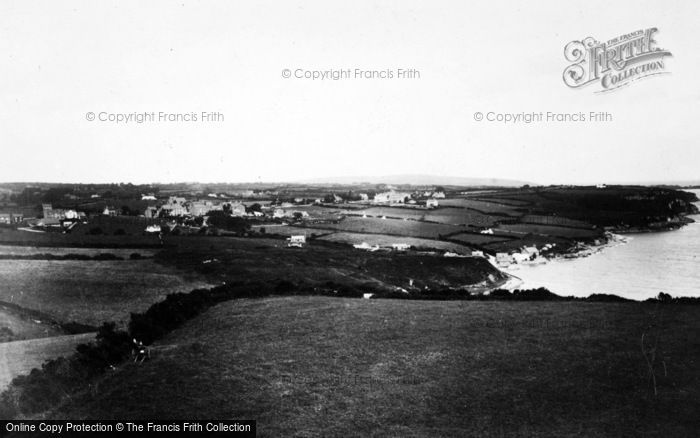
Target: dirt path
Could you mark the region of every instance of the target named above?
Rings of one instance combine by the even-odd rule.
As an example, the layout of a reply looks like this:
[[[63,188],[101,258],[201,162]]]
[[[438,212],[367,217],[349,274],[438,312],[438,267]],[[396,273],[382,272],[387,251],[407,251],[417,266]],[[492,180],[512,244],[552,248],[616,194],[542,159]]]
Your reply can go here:
[[[76,335],[68,335],[10,342],[0,343],[0,391],[4,390],[14,377],[29,373],[31,369],[40,367],[42,363],[47,360],[72,354],[78,344],[89,342],[95,338],[96,333],[85,333]]]

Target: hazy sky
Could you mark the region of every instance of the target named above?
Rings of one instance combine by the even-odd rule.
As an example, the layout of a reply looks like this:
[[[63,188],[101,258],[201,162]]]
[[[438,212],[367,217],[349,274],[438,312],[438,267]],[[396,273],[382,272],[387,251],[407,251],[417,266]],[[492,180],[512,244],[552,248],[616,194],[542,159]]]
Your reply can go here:
[[[430,174],[456,176],[509,178],[544,183],[585,183],[631,181],[700,180],[698,142],[700,131],[700,52],[697,41],[700,2],[623,1],[549,2],[481,1],[244,1],[1,1],[0,8],[0,181],[112,182],[231,181],[283,181],[347,175]],[[655,26],[657,45],[674,53],[664,61],[669,74],[647,78],[610,93],[595,93],[596,85],[572,90],[562,82],[565,44],[591,36],[601,41]],[[608,111],[612,122],[507,124],[473,120],[476,113]],[[371,79],[313,80],[293,77],[300,72],[331,69],[392,70],[395,78]],[[155,113],[156,121],[121,123],[88,119],[90,111],[98,119],[109,114]],[[159,113],[197,114],[198,122],[158,122]],[[202,122],[200,113],[208,111],[223,113],[223,122]],[[421,78],[397,79],[398,68],[417,69]],[[283,77],[283,69],[289,69],[292,78]]]

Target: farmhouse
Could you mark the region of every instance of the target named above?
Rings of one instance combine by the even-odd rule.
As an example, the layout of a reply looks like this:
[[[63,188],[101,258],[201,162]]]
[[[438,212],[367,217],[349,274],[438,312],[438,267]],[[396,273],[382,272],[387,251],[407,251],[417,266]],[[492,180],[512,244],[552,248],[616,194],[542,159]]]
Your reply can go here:
[[[46,204],[47,203],[42,204],[43,218],[48,219],[63,219],[65,216],[65,209],[54,209],[50,203]]]
[[[289,238],[287,247],[297,247],[301,248],[306,242],[306,237],[303,235],[293,235]]]
[[[164,211],[167,216],[184,216],[188,214],[188,210],[186,206],[186,199],[182,197],[176,197],[170,196],[166,204],[161,207],[161,210]]]
[[[244,204],[240,203],[232,203],[234,204],[230,204],[231,214],[233,216],[242,216],[246,215],[246,208]]]
[[[15,224],[23,221],[23,215],[19,213],[0,213],[0,224]]]
[[[108,216],[117,216],[117,210],[112,206],[106,206],[102,214]]]
[[[405,203],[406,199],[411,197],[411,194],[406,192],[397,192],[393,190],[385,192],[376,194],[374,198],[374,203]]]
[[[438,207],[438,203],[437,199],[431,199],[433,198],[426,200],[426,207],[429,208],[436,208]]]
[[[193,216],[203,216],[212,211],[219,211],[223,210],[223,206],[220,204],[215,204],[210,201],[198,201],[190,203],[188,210],[189,214]]]
[[[515,261],[513,257],[510,254],[506,253],[497,253],[496,256],[496,264],[500,267],[507,267],[514,263]]]
[[[144,212],[144,216],[147,218],[154,218],[158,216],[158,210],[157,208],[153,206],[150,206],[146,208]]]
[[[404,243],[396,243],[391,245],[394,250],[401,251],[405,251],[409,249],[411,245]]]
[[[367,242],[363,242],[360,244],[352,244],[355,249],[365,250],[373,252],[379,250],[379,246],[377,245],[370,246]]]

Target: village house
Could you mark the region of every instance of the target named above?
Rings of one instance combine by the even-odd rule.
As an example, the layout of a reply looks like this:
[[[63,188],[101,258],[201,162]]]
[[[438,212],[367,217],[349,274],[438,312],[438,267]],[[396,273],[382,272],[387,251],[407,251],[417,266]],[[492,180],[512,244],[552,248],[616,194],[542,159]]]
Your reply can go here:
[[[150,206],[146,208],[144,212],[144,216],[147,218],[154,218],[158,216],[158,210],[157,208],[153,206]]]
[[[154,201],[157,200],[155,196],[152,194],[148,194],[146,195],[142,194],[141,199],[142,201],[146,201],[150,200]]]
[[[46,204],[42,204],[43,218],[48,219],[55,219],[59,220],[65,218],[65,214],[66,210],[62,209],[54,209],[50,203],[48,204],[44,203]]]
[[[163,210],[167,216],[186,216],[189,212],[186,205],[187,201],[184,197],[177,197],[171,196],[165,204],[161,208],[162,212]]]
[[[304,235],[292,235],[288,240],[288,247],[297,247],[301,248],[306,242],[306,236]]]
[[[106,206],[102,213],[103,215],[110,216],[116,216],[119,214],[118,213],[115,207],[111,206]]]
[[[406,199],[411,197],[411,194],[406,192],[397,192],[393,190],[385,192],[376,194],[374,198],[374,203],[405,203]]]
[[[500,267],[507,267],[514,263],[515,261],[513,257],[510,254],[506,253],[497,253],[496,256],[496,264]]]
[[[437,199],[431,199],[433,198],[426,200],[426,208],[436,208],[438,207],[438,203]]]
[[[188,213],[193,216],[203,216],[207,214],[211,211],[223,211],[223,205],[219,204],[215,204],[210,201],[196,201],[189,204]]]
[[[11,225],[9,224],[14,224],[22,222],[23,218],[23,215],[19,213],[0,213],[0,224]]]
[[[234,203],[230,205],[231,213],[232,216],[245,216],[246,214],[246,208],[244,204],[240,203]]]

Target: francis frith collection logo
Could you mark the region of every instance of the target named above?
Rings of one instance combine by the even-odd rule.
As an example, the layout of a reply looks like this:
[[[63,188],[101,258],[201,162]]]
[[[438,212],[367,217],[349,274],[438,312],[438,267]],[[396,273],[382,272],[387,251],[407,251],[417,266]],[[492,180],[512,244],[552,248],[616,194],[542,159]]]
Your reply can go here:
[[[670,51],[658,47],[654,38],[657,28],[649,28],[622,35],[604,42],[600,42],[591,37],[573,41],[567,44],[564,49],[566,60],[572,63],[564,70],[563,79],[566,85],[572,88],[578,88],[593,84],[599,84],[600,88],[597,92],[605,92],[620,88],[642,78],[667,73],[663,57],[672,56]]]

